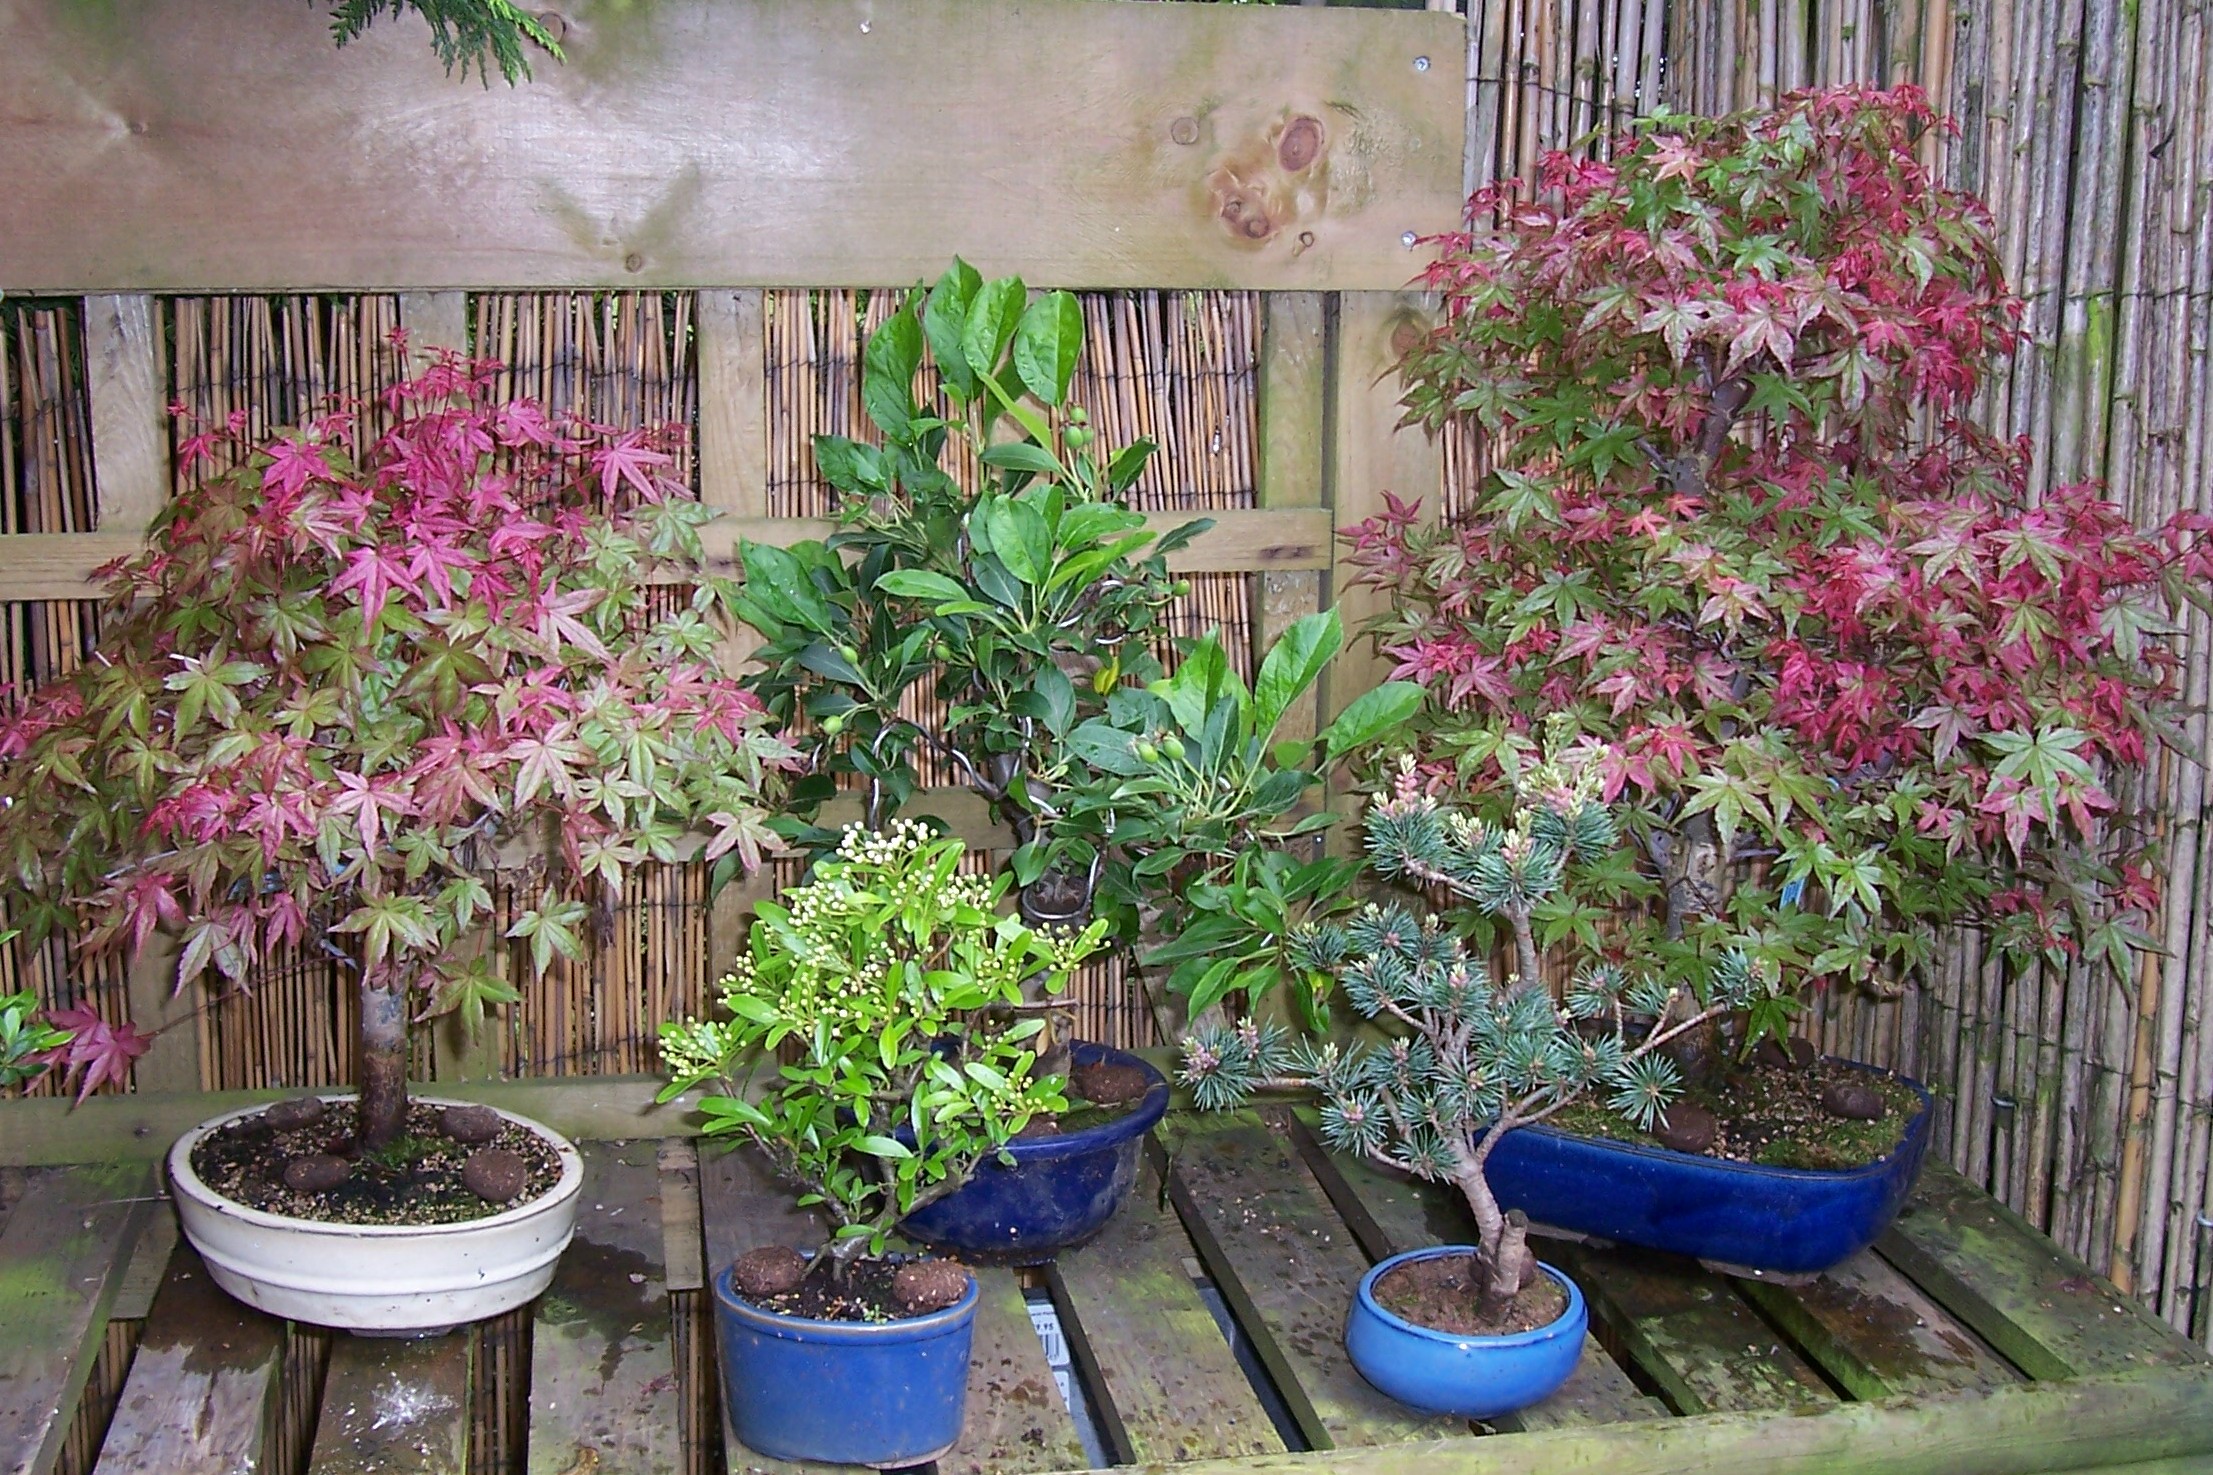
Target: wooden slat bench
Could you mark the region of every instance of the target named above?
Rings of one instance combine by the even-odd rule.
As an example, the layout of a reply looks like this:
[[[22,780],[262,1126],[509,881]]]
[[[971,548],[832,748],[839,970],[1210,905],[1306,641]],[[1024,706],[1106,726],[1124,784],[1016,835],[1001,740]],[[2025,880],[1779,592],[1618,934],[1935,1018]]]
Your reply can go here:
[[[938,1475],[1034,1475],[1088,1464],[1025,1303],[1049,1294],[1108,1461],[1198,1471],[1740,1471],[2213,1472],[2213,1362],[1948,1168],[1931,1165],[1907,1211],[1877,1248],[1802,1286],[1732,1278],[1681,1260],[1555,1240],[1542,1249],[1586,1288],[1594,1327],[1579,1371],[1553,1400],[1491,1427],[1421,1416],[1376,1395],[1347,1363],[1339,1336],[1352,1284],[1377,1257],[1468,1236],[1463,1210],[1448,1193],[1330,1155],[1295,1111],[1276,1107],[1221,1117],[1171,1116],[1153,1142],[1135,1195],[1101,1236],[1042,1272],[984,1271],[966,1434]],[[293,1471],[429,1475],[492,1469],[492,1450],[466,1448],[482,1400],[467,1333],[416,1341],[303,1336],[220,1295],[189,1248],[176,1244],[147,1163],[12,1169],[0,1219],[0,1471]],[[514,1365],[527,1380],[527,1430],[513,1432],[516,1458],[535,1475],[686,1471],[682,1416],[713,1364],[681,1350],[701,1335],[705,1276],[750,1245],[819,1234],[748,1156],[680,1138],[585,1142],[587,1177],[578,1235]],[[108,1321],[122,1313],[139,1334],[103,1440],[65,1438]],[[792,1472],[731,1442],[722,1450],[727,1471]],[[287,1389],[320,1376],[320,1396],[298,1411]],[[314,1348],[329,1345],[327,1371],[300,1372]]]

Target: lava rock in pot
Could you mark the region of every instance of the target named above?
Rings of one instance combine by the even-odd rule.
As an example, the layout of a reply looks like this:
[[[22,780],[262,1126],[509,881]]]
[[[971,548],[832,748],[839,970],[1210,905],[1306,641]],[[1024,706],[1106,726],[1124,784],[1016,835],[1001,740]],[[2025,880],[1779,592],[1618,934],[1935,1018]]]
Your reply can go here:
[[[326,1109],[325,1102],[317,1096],[303,1096],[275,1103],[262,1114],[262,1119],[272,1129],[281,1131],[310,1126],[323,1119]]]
[[[328,1153],[312,1153],[291,1159],[284,1167],[282,1177],[287,1187],[299,1192],[321,1192],[338,1186],[350,1176],[351,1166],[345,1159]]]
[[[1718,1123],[1711,1113],[1695,1105],[1679,1102],[1668,1109],[1663,1118],[1653,1126],[1652,1135],[1663,1145],[1675,1151],[1695,1154],[1704,1152],[1712,1146],[1718,1133]]]
[[[502,1149],[488,1149],[471,1154],[462,1167],[462,1183],[470,1191],[488,1202],[505,1202],[514,1198],[524,1190],[529,1177],[529,1167],[518,1154]]]
[[[891,1296],[902,1311],[910,1315],[921,1315],[955,1305],[965,1294],[968,1282],[967,1271],[956,1262],[945,1260],[924,1260],[902,1266],[895,1274]]]
[[[1073,1091],[1084,1100],[1099,1106],[1115,1106],[1139,1100],[1149,1091],[1151,1082],[1145,1072],[1134,1067],[1110,1062],[1100,1062],[1077,1066],[1072,1075]]]
[[[799,1252],[781,1244],[756,1247],[740,1256],[733,1264],[733,1280],[737,1289],[748,1297],[757,1299],[785,1293],[797,1288],[806,1274],[808,1262]]]
[[[1834,1083],[1824,1089],[1821,1100],[1824,1108],[1834,1116],[1848,1120],[1875,1121],[1883,1119],[1887,1113],[1887,1105],[1881,1093],[1868,1085],[1846,1081]]]
[[[497,1137],[503,1124],[503,1118],[490,1107],[478,1105],[444,1107],[439,1119],[440,1129],[445,1136],[458,1143],[473,1146],[488,1144]]]
[[[1817,1053],[1811,1041],[1794,1038],[1783,1044],[1770,1037],[1763,1037],[1753,1052],[1754,1064],[1767,1067],[1783,1067],[1810,1068],[1817,1060]]]

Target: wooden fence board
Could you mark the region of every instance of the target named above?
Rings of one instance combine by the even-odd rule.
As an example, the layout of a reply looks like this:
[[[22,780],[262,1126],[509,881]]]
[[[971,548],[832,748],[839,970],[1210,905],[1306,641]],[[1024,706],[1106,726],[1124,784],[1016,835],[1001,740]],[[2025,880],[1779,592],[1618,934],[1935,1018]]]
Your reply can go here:
[[[664,1278],[657,1143],[642,1139],[623,1144],[588,1144],[583,1148],[586,1176],[575,1237],[562,1257],[551,1288],[537,1301],[532,1339],[528,1468],[532,1475],[564,1475],[589,1468],[672,1475],[682,1470],[672,1326]]]
[[[28,1179],[0,1242],[0,1440],[0,1473],[41,1472],[52,1468],[104,1333],[110,1306],[147,1215],[150,1174],[144,1165],[112,1165],[40,1172]]]
[[[150,1313],[101,1452],[95,1475],[245,1475],[263,1466],[277,1413],[285,1336],[285,1323],[237,1302],[217,1287],[195,1251],[180,1243]]]
[[[469,1337],[464,1331],[426,1339],[338,1337],[327,1369],[308,1475],[465,1475],[469,1418]]]
[[[1322,1199],[1271,1128],[1250,1111],[1209,1118],[1171,1118],[1162,1131],[1173,1136],[1171,1195],[1196,1248],[1270,1373],[1309,1446],[1319,1449],[1447,1437],[1467,1432],[1465,1421],[1416,1413],[1373,1389],[1351,1365],[1343,1340],[1345,1308],[1369,1263],[1346,1227]]]
[[[2146,1366],[2203,1363],[2207,1354],[1950,1168],[1934,1161],[1925,1165],[1912,1199],[1876,1247],[1882,1255],[2033,1378],[2060,1378]]]
[[[219,0],[109,10],[64,0],[11,0],[0,8],[1,155],[11,160],[11,228],[0,244],[0,285],[12,292],[820,285],[879,286],[935,277],[957,251],[1050,285],[1390,289],[1412,272],[1404,232],[1435,233],[1456,223],[1464,117],[1461,20],[1442,14],[1000,0],[778,0],[570,6],[563,66],[541,58],[533,82],[512,88],[444,76],[418,28],[380,24],[340,52],[314,10],[285,8],[244,24]]]
[[[1277,1452],[1285,1448],[1182,1263],[1193,1250],[1173,1211],[1164,1206],[1158,1166],[1148,1160],[1133,1191],[1101,1234],[1088,1245],[1062,1254],[1047,1270],[1064,1311],[1063,1326],[1080,1367],[1087,1358],[1098,1373],[1108,1403],[1099,1411],[1114,1457],[1121,1462],[1163,1463],[1207,1457]]]

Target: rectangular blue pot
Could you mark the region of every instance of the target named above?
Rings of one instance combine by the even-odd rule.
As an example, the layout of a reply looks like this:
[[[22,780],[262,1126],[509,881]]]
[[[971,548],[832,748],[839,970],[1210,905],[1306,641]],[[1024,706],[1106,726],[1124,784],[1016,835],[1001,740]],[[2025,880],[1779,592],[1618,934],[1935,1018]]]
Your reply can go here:
[[[1898,1076],[1920,1096],[1921,1108],[1890,1155],[1858,1170],[1823,1171],[1745,1164],[1651,1146],[1583,1137],[1542,1125],[1514,1129],[1491,1152],[1485,1175],[1503,1207],[1523,1210],[1533,1221],[1594,1237],[1772,1273],[1803,1274],[1825,1270],[1871,1244],[1894,1218],[1912,1186],[1927,1147],[1931,1112],[1927,1089]]]

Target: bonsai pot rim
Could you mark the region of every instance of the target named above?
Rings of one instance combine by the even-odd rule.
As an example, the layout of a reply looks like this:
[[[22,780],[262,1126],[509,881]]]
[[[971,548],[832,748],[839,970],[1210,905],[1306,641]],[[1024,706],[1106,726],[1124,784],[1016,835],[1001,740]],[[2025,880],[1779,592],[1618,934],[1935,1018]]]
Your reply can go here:
[[[1071,1060],[1084,1062],[1133,1065],[1147,1073],[1150,1082],[1144,1095],[1128,1110],[1108,1120],[1068,1132],[1055,1132],[1011,1139],[1004,1146],[1018,1165],[1078,1156],[1114,1146],[1127,1139],[1145,1135],[1163,1118],[1172,1100],[1172,1087],[1163,1073],[1141,1056],[1110,1046],[1081,1040],[1070,1042]],[[984,1160],[988,1163],[998,1162],[996,1154]]]
[[[1567,1300],[1560,1315],[1543,1325],[1520,1332],[1488,1334],[1450,1333],[1409,1321],[1384,1307],[1374,1296],[1376,1282],[1399,1266],[1427,1259],[1478,1254],[1475,1246],[1449,1243],[1391,1255],[1370,1268],[1359,1281],[1347,1319],[1346,1348],[1360,1374],[1388,1396],[1424,1411],[1477,1419],[1493,1418],[1541,1402],[1566,1382],[1581,1359],[1588,1323],[1588,1306],[1580,1287],[1560,1269],[1540,1260],[1537,1266],[1561,1288]],[[1395,1343],[1411,1344],[1387,1360],[1359,1328],[1365,1318]],[[1518,1382],[1523,1385],[1501,1398],[1497,1387]],[[1491,1396],[1457,1397],[1458,1389]]]
[[[474,1219],[440,1224],[348,1224],[273,1213],[233,1201],[201,1180],[191,1166],[191,1152],[206,1136],[233,1121],[267,1110],[263,1103],[219,1113],[188,1130],[173,1143],[165,1159],[181,1228],[219,1285],[237,1299],[273,1314],[368,1335],[428,1335],[524,1305],[544,1290],[573,1235],[584,1175],[581,1156],[569,1141],[540,1122],[494,1107],[501,1117],[533,1133],[554,1150],[561,1172],[552,1188],[520,1204]],[[324,1101],[354,1100],[354,1092],[318,1093]],[[419,1095],[410,1100],[433,1105],[468,1104]]]
[[[725,1266],[713,1276],[712,1287],[717,1306],[762,1331],[792,1341],[870,1343],[887,1340],[893,1332],[925,1337],[969,1318],[980,1300],[980,1284],[973,1272],[963,1266],[968,1285],[961,1299],[941,1310],[880,1322],[837,1320],[797,1316],[761,1308],[736,1293],[732,1266]],[[813,1252],[802,1252],[811,1261]]]

